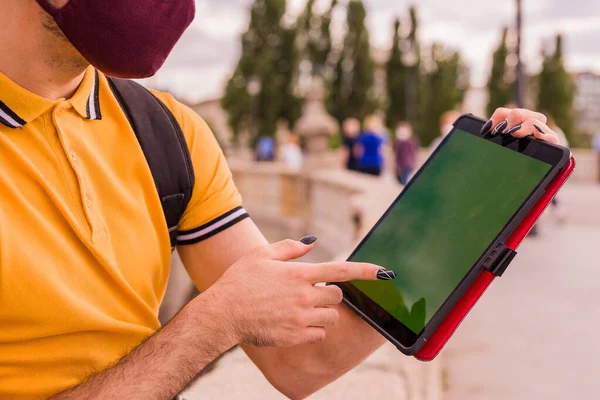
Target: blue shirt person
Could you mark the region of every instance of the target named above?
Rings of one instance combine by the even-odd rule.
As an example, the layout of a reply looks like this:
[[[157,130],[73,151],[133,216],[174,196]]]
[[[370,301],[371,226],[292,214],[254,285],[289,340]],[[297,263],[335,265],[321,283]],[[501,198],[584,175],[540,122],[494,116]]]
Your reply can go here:
[[[383,145],[386,141],[382,133],[383,131],[383,126],[378,117],[370,116],[365,119],[364,128],[365,128],[357,140],[357,144],[359,148],[359,163],[361,172],[377,176],[381,175],[383,167],[383,157],[381,153]]]

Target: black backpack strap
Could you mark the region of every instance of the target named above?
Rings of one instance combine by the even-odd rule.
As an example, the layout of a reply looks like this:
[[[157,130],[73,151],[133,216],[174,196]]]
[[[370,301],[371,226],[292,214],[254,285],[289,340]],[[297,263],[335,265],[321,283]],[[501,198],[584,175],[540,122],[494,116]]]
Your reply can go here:
[[[170,236],[171,248],[176,246],[179,227],[179,222],[191,198],[195,178],[189,150],[179,123],[167,107],[149,91],[134,81],[122,79],[107,77],[112,91],[129,121],[139,142],[151,171],[162,206]]]

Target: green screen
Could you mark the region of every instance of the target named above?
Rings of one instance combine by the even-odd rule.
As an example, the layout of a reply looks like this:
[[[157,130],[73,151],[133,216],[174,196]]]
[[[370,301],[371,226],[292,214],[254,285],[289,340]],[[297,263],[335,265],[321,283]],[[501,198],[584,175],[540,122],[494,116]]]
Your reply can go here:
[[[380,223],[372,231],[351,260],[370,262],[395,271],[398,276],[392,281],[353,281],[352,283],[416,334],[420,332],[520,207],[551,168],[548,164],[482,139],[457,129]]]

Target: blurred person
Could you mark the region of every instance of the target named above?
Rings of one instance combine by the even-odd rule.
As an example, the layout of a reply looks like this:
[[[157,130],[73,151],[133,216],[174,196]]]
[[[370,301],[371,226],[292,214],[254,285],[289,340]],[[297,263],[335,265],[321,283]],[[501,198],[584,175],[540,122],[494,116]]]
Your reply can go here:
[[[274,161],[275,157],[275,142],[273,137],[267,136],[261,136],[258,140],[256,145],[255,154],[255,158],[257,162],[269,162]]]
[[[396,126],[395,137],[394,150],[396,166],[396,175],[400,184],[405,185],[407,184],[416,167],[419,147],[419,140],[414,136],[412,126],[406,122],[401,122]]]
[[[302,150],[300,146],[300,139],[298,135],[292,133],[287,136],[286,142],[281,147],[281,154],[282,160],[287,167],[293,171],[297,171],[301,169],[303,165],[304,158]]]
[[[597,160],[597,178],[600,183],[600,131],[598,131],[594,136],[592,146],[595,152],[596,152]]]
[[[449,110],[451,111],[447,111],[441,115],[439,123],[440,129],[440,136],[433,140],[430,146],[430,151],[433,152],[440,144],[448,134],[452,131],[454,122],[460,117],[460,113],[454,110]]]
[[[89,0],[0,0],[0,49],[0,172],[0,343],[0,397],[12,400],[50,398],[54,400],[138,398],[171,399],[218,356],[239,343],[272,385],[290,398],[305,398],[352,369],[387,340],[342,304],[340,288],[314,286],[318,282],[376,279],[391,274],[372,264],[339,262],[316,264],[290,262],[314,249],[315,236],[269,244],[243,208],[226,161],[206,123],[198,115],[166,93],[152,92],[173,115],[172,123],[180,125],[189,154],[186,164],[196,175],[190,201],[179,223],[177,252],[201,293],[161,328],[157,315],[169,273],[171,242],[160,199],[148,163],[105,74],[125,78],[139,78],[151,75],[158,69],[194,16],[194,0],[123,0],[111,3]],[[524,127],[514,135],[537,135],[530,122],[541,117],[533,111],[514,116],[501,109],[494,116],[494,124],[506,118]],[[540,139],[556,140],[550,129],[546,133]]]
[[[359,163],[355,153],[356,153],[355,145],[361,129],[360,122],[357,118],[349,118],[343,121],[342,128],[343,141],[342,144],[342,157],[345,168],[351,171],[359,171],[360,169]]]
[[[366,118],[364,124],[364,129],[359,136],[356,142],[356,147],[355,151],[359,161],[360,172],[376,176],[380,176],[382,171],[383,165],[382,147],[385,142],[383,125],[379,117],[373,115]]]

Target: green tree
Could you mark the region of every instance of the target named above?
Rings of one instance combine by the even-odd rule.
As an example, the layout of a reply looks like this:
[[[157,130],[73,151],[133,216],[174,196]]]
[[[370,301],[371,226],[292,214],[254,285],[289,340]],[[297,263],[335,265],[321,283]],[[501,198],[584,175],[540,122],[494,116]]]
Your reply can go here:
[[[304,101],[298,92],[299,67],[300,57],[300,53],[296,46],[297,34],[297,30],[294,26],[284,30],[281,54],[281,58],[278,62],[279,66],[279,72],[281,73],[284,84],[281,100],[281,106],[280,119],[288,122],[290,129],[293,129],[295,122],[302,116],[302,108]]]
[[[375,110],[376,104],[372,90],[374,79],[374,63],[371,57],[369,35],[365,25],[366,11],[362,0],[350,0],[348,4],[347,17],[347,30],[344,40],[344,44],[334,69],[327,104],[329,112],[340,122],[349,117],[363,118]]]
[[[386,65],[387,87],[387,96],[386,123],[392,132],[398,122],[402,121],[407,119],[406,106],[406,87],[405,82],[406,76],[405,71],[405,67],[402,60],[403,55],[401,46],[403,45],[399,32],[400,28],[400,20],[396,19],[394,26],[394,33],[390,55]]]
[[[414,6],[409,8],[410,22],[410,31],[405,41],[404,53],[406,53],[406,57],[409,62],[405,64],[405,82],[407,95],[406,114],[406,118],[413,126],[417,125],[420,113],[419,104],[421,102],[422,92],[421,94],[423,77],[421,61],[421,47],[418,36],[418,20],[416,8]]]
[[[226,86],[222,104],[229,115],[229,123],[236,135],[248,128],[254,137],[265,135],[273,136],[277,129],[277,124],[280,119],[288,120],[291,126],[299,114],[300,100],[294,95],[297,73],[298,56],[295,44],[296,32],[294,27],[287,28],[283,24],[282,19],[286,9],[286,0],[255,0],[250,11],[250,21],[248,29],[241,37],[242,47],[241,55],[235,70]],[[248,93],[248,84],[252,81],[258,82],[259,91],[255,94]]]
[[[419,120],[417,124],[417,133],[424,145],[429,145],[439,134],[439,121],[442,114],[447,111],[455,109],[462,103],[465,93],[469,85],[469,73],[458,52],[451,52],[446,50],[438,44],[433,44],[428,65],[423,77],[423,87],[420,106]]]
[[[570,140],[576,128],[576,118],[573,103],[576,91],[576,86],[572,77],[566,70],[564,66],[562,47],[562,39],[561,35],[557,35],[556,40],[556,44],[554,52],[550,54],[543,53],[543,62],[542,69],[538,77],[538,97],[537,102],[539,110],[546,113],[553,118],[556,123],[565,133]]]
[[[303,58],[310,62],[310,75],[328,76],[330,68],[329,62],[332,49],[332,41],[330,27],[333,11],[337,5],[337,0],[332,0],[331,4],[328,10],[322,14],[314,14],[314,7],[315,0],[308,0],[304,11],[300,16],[298,22],[298,38],[299,46],[303,54]]]
[[[247,83],[242,68],[238,65],[231,77],[226,86],[224,95],[221,100],[221,104],[228,114],[228,122],[234,134],[233,140],[237,140],[241,132],[249,127],[252,102],[246,88]]]
[[[338,6],[338,0],[332,0],[330,7],[321,17],[320,26],[320,33],[318,41],[313,52],[313,62],[316,67],[315,73],[322,76],[328,78],[331,72],[331,55],[333,48],[333,43],[331,35],[331,24],[333,11]]]
[[[487,83],[487,87],[489,95],[489,100],[487,106],[487,115],[492,115],[495,110],[499,107],[504,107],[514,99],[514,74],[510,69],[507,63],[507,59],[510,53],[507,44],[507,40],[508,28],[503,28],[501,40],[498,46],[493,53],[492,66],[490,76]]]

